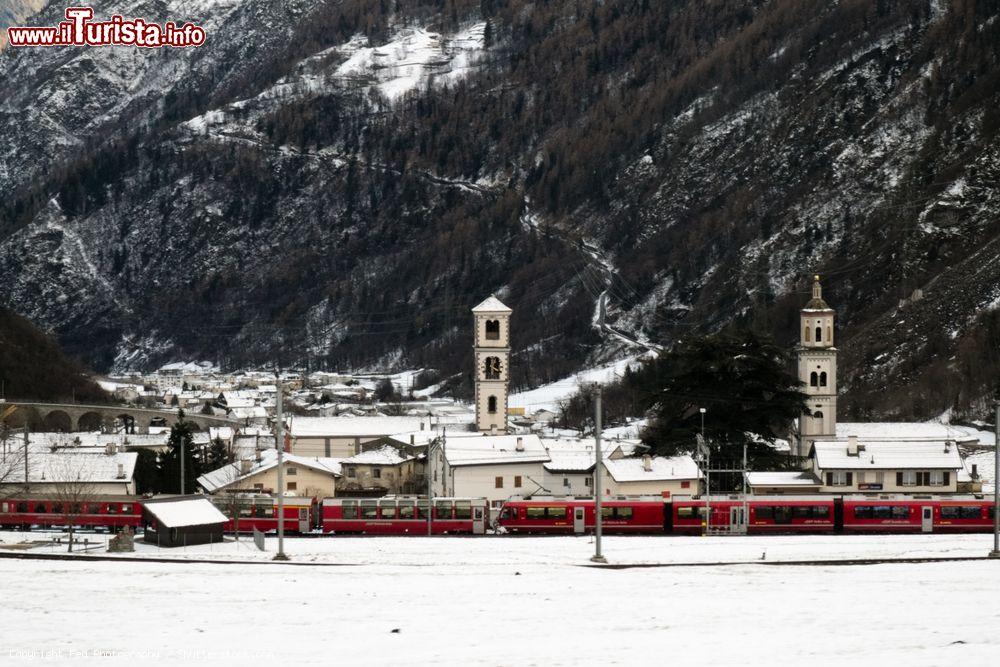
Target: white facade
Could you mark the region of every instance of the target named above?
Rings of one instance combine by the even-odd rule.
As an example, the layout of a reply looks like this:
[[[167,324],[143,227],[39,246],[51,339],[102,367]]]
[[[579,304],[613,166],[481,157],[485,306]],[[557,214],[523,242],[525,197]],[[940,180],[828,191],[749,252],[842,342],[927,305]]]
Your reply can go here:
[[[544,464],[549,461],[549,456],[538,437],[533,435],[503,435],[448,438],[444,445],[432,448],[430,473],[435,496],[486,497],[494,508],[513,495],[526,495],[539,492],[544,484]]]
[[[505,433],[507,428],[510,345],[510,318],[512,310],[492,295],[473,309],[474,323],[475,400],[476,410],[476,425],[481,432]]]
[[[807,410],[799,418],[799,456],[807,456],[815,440],[836,438],[837,380],[837,351],[834,345],[834,312],[822,298],[822,291],[818,276],[816,276],[812,288],[812,298],[800,312],[800,343],[798,349],[798,376],[807,395]]]

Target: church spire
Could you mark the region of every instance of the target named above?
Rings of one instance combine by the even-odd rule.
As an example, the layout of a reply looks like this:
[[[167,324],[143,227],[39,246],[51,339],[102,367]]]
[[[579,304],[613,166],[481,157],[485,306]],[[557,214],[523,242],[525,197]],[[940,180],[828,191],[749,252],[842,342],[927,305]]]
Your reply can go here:
[[[814,280],[812,290],[812,297],[815,299],[822,299],[822,290],[820,282],[820,275],[814,275]]]

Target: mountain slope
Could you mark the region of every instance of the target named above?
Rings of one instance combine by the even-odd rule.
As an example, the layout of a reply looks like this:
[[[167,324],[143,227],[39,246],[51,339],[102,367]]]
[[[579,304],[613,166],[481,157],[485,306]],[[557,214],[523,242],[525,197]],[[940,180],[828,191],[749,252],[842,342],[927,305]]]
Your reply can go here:
[[[4,396],[13,399],[29,399],[47,401],[107,402],[110,398],[90,377],[82,366],[66,357],[56,342],[35,327],[31,323],[6,309],[0,308],[0,377],[3,381]]]
[[[468,370],[469,306],[494,291],[514,307],[516,385],[534,385],[647,344],[744,321],[791,342],[807,276],[818,271],[839,314],[848,412],[927,416],[949,407],[975,411],[991,389],[986,378],[963,384],[965,359],[987,358],[992,344],[983,334],[1000,295],[996,132],[1000,124],[997,7],[989,2],[730,0],[507,2],[289,3],[239,3],[103,3],[97,12],[193,19],[210,27],[207,46],[179,53],[141,53],[120,49],[5,52],[0,61],[0,87],[11,96],[0,107],[0,130],[17,137],[0,156],[0,185],[17,194],[4,207],[0,277],[11,286],[7,299],[97,366],[125,368],[187,355],[241,365],[266,360],[361,367],[420,363],[451,372]]]

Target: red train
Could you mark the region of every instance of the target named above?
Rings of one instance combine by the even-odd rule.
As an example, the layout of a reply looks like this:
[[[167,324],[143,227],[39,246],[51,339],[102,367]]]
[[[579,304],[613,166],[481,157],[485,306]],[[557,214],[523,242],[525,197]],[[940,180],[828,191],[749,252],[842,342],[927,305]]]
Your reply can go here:
[[[817,533],[989,532],[993,530],[994,510],[992,501],[972,496],[815,496],[748,496],[746,500],[730,497],[669,500],[657,497],[612,497],[602,502],[603,531],[610,534],[699,534],[704,533],[706,518],[711,512],[711,527],[716,530],[754,534]],[[577,534],[593,532],[595,520],[593,497],[534,497],[511,499],[503,506],[497,524],[509,533],[559,534]]]
[[[712,529],[748,534],[843,533],[992,532],[995,512],[992,501],[977,496],[923,496],[883,495],[881,496],[748,496],[746,501],[731,496],[691,499],[615,496],[602,502],[603,528],[607,534],[702,534],[710,511]],[[288,534],[426,535],[428,500],[410,496],[375,498],[328,498],[319,503],[313,498],[285,498],[285,529]],[[0,500],[0,528],[60,527],[70,522],[81,528],[139,528],[142,524],[142,498],[122,496],[105,496],[91,499],[69,512],[58,499],[36,496]],[[502,506],[496,525],[508,534],[580,534],[594,531],[594,497],[513,497]],[[433,534],[483,535],[491,531],[489,503],[485,498],[433,498],[431,527]],[[239,498],[238,506],[226,497],[213,497],[213,502],[228,516],[239,509],[238,532],[277,531],[277,500],[270,495],[250,495]],[[232,533],[238,526],[230,519],[225,529]]]
[[[141,517],[142,511],[140,498],[124,496],[99,496],[88,500],[84,503],[78,503],[76,507],[67,507],[65,501],[39,496],[9,498],[0,502],[0,527],[27,529],[36,526],[45,528],[53,526],[64,526],[71,522],[76,526],[88,528],[103,528],[114,529],[129,526],[134,529],[142,525]]]
[[[331,498],[323,500],[322,531],[329,534],[409,535],[426,535],[428,523],[428,500],[414,497],[387,497],[376,499]],[[483,498],[434,498],[430,523],[432,534],[467,534],[476,535],[485,534],[489,526],[489,514],[488,501]]]

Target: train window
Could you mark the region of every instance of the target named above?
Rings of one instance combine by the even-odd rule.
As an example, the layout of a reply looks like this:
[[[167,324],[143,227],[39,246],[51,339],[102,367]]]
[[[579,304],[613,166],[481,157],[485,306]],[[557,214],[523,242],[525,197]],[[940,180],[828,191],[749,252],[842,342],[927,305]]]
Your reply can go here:
[[[755,508],[755,515],[757,519],[762,520],[773,520],[773,507],[769,506],[759,506]]]
[[[567,515],[567,507],[547,507],[546,510],[547,518],[552,519],[565,519]]]
[[[962,506],[961,509],[961,518],[966,519],[978,519],[982,517],[982,512],[980,506]]]
[[[897,519],[905,519],[909,518],[910,511],[908,506],[893,506],[891,509],[891,514],[892,518]]]
[[[677,511],[677,515],[678,519],[692,520],[705,517],[705,508],[699,507],[680,507]]]
[[[534,507],[530,506],[525,509],[526,519],[534,519],[536,520],[545,518],[545,507]]]
[[[63,514],[63,505],[60,503],[53,503],[51,506],[51,512],[57,514]]]
[[[362,500],[360,503],[360,507],[361,517],[364,519],[377,519],[378,517],[377,501],[370,501]]]
[[[398,510],[400,519],[409,520],[414,518],[415,507],[413,501],[400,501]]]
[[[396,518],[396,502],[391,500],[389,501],[380,501],[379,506],[380,508],[381,518],[386,519],[392,519]]]
[[[796,506],[792,508],[792,514],[794,518],[800,518],[807,519],[812,517],[811,507],[807,506]]]
[[[24,502],[21,502],[17,503],[17,510],[15,510],[19,513],[28,513],[28,503]]]
[[[517,509],[512,507],[507,507],[502,510],[501,515],[501,519],[508,520],[515,520],[517,517]]]
[[[873,508],[870,506],[855,506],[854,509],[854,517],[857,519],[869,519],[873,518]]]
[[[451,519],[453,514],[452,505],[450,501],[441,501],[435,502],[434,509],[436,519]]]
[[[624,520],[630,520],[633,515],[633,509],[630,507],[617,507],[616,510],[616,518]]]
[[[418,500],[417,503],[417,518],[423,520],[427,520],[428,516],[428,500]]]
[[[774,506],[774,520],[776,524],[789,524],[792,520],[792,508],[785,506]]]
[[[275,514],[273,506],[267,505],[259,505],[254,508],[255,512],[255,516],[259,518],[272,518]]]
[[[46,513],[46,507],[44,503],[39,502],[35,502],[32,506],[32,511],[35,513]]]
[[[873,518],[878,519],[888,519],[893,517],[892,507],[888,506],[875,506],[873,509]]]
[[[358,518],[358,509],[356,501],[343,501],[342,506],[342,519],[354,519]]]
[[[813,517],[819,519],[829,519],[829,507],[825,506],[813,506],[812,509]]]
[[[125,514],[130,513],[132,509],[130,504],[123,504],[121,508],[123,514]]]
[[[115,504],[108,504],[107,506],[107,510],[106,510],[108,514],[117,514],[118,512],[118,506]]]
[[[471,501],[455,501],[455,519],[471,519],[472,512],[471,507]]]
[[[942,519],[954,519],[959,518],[960,514],[960,508],[956,506],[942,506],[940,509],[940,514]]]

